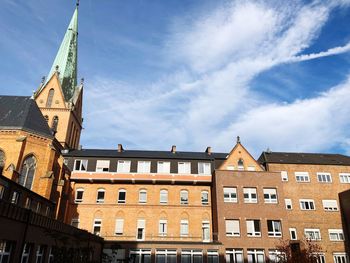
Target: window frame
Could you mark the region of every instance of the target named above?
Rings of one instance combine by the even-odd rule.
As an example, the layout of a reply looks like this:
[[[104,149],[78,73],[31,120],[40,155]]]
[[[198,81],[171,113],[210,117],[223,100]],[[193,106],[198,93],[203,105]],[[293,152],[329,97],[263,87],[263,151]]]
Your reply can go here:
[[[336,212],[339,211],[338,203],[336,199],[331,200],[331,199],[326,200],[324,199],[323,198],[322,203],[324,211],[332,212]],[[330,205],[331,203],[335,204],[335,206]]]
[[[257,188],[255,187],[243,187],[243,193],[244,199],[244,203],[258,203],[258,199]],[[255,194],[255,198],[251,197]],[[245,196],[248,195],[248,197]]]
[[[296,172],[294,173],[295,175],[295,179],[297,183],[310,183],[310,176],[308,172]]]
[[[145,240],[146,234],[146,220],[144,219],[139,219],[138,218],[137,223],[136,240],[140,241],[141,240]],[[139,230],[142,229],[141,236],[139,239]]]
[[[101,188],[97,190],[96,201],[96,203],[103,204],[105,201],[106,190],[102,188]],[[101,198],[99,197],[99,193],[103,193],[103,198]]]
[[[277,188],[263,188],[264,202],[264,203],[269,204],[277,204],[278,202]],[[274,193],[269,193],[269,191],[272,191],[270,190],[274,190]],[[274,198],[272,197],[275,196]]]
[[[282,225],[281,220],[267,220],[268,237],[282,237]],[[278,230],[279,227],[279,232]],[[277,226],[278,224],[278,228]]]
[[[198,174],[203,175],[211,175],[211,163],[209,162],[198,162]],[[205,166],[208,165],[208,167]]]
[[[151,161],[144,160],[141,160],[137,161],[137,173],[143,174],[147,174],[151,173]]]
[[[225,219],[225,232],[227,237],[239,237],[241,236],[240,221],[239,219]],[[230,231],[231,230],[233,231]]]
[[[343,242],[345,241],[345,237],[344,233],[342,229],[328,229],[328,234],[330,242],[331,241],[339,242]],[[336,239],[332,238],[332,235],[336,235],[337,237]]]
[[[191,162],[182,161],[177,163],[178,167],[178,174],[191,174]],[[184,165],[183,169],[180,170],[180,166],[183,165]]]
[[[131,160],[118,160],[117,163],[117,171],[115,172],[120,173],[130,173],[131,165]]]
[[[160,199],[159,203],[165,205],[163,204],[168,204],[168,190],[166,189],[161,189],[160,192]]]
[[[110,160],[96,160],[96,167],[95,171],[99,173],[105,173],[109,172],[110,168]],[[106,165],[101,165],[104,164]],[[108,162],[108,166],[107,164]]]
[[[300,209],[300,210],[305,211],[312,211],[316,210],[315,201],[312,199],[299,199]],[[303,203],[305,204],[309,204],[309,208],[306,208],[306,205],[303,209]],[[311,208],[310,204],[312,204],[313,207]]]
[[[126,197],[127,193],[126,189],[122,188],[123,189],[119,189],[118,192],[118,196],[117,203],[120,204],[125,204],[126,202]],[[121,193],[124,193],[124,200],[121,199],[120,196]]]
[[[318,228],[305,228],[304,231],[304,235],[306,239],[308,239],[312,241],[318,241],[322,240],[321,233],[320,229]],[[307,232],[312,233],[313,236],[314,234],[314,237],[309,237],[311,236],[307,234]],[[315,234],[316,232],[316,236]]]
[[[209,205],[209,191],[205,190],[202,190],[201,193],[201,204],[207,206],[205,205]],[[206,199],[205,197],[206,194]]]
[[[187,219],[181,219],[180,222],[180,235],[181,237],[185,237],[189,236],[189,220]],[[187,231],[184,231],[185,230]]]
[[[161,219],[159,220],[158,235],[161,237],[163,237],[167,236],[167,219]]]
[[[320,183],[332,183],[332,178],[331,173],[325,172],[317,172],[316,178],[317,176],[317,181]],[[329,182],[328,180],[329,178]]]
[[[290,240],[297,240],[298,239],[297,236],[297,229],[295,227],[291,227],[290,229],[289,227]],[[293,231],[295,235],[295,238],[293,238],[293,233],[292,235]]]
[[[78,171],[83,172],[81,171],[85,172],[87,171],[88,163],[88,159],[76,159],[75,158],[74,163],[73,171]],[[79,164],[79,169],[77,169],[77,162],[81,162]],[[84,165],[85,163],[85,167]],[[82,169],[83,168],[85,169]]]
[[[339,182],[342,184],[350,184],[350,173],[339,173]]]
[[[75,196],[74,203],[81,203],[83,202],[84,192],[84,188],[77,188],[75,191]],[[78,192],[83,194],[80,195],[82,195],[81,198],[78,198]]]
[[[98,236],[101,236],[102,228],[102,219],[100,218],[94,218],[93,225],[93,229],[92,233]],[[100,230],[96,231],[95,229],[95,227],[97,230],[97,228]]]
[[[124,234],[124,218],[116,218],[115,225],[115,229],[114,233],[116,236],[120,236]]]
[[[189,203],[189,191],[185,189],[182,189],[180,192],[180,205],[188,205]],[[185,194],[187,198],[185,200],[183,194]]]
[[[237,187],[223,187],[223,193],[224,199],[224,203],[238,203]],[[225,195],[230,195],[227,197],[225,197]],[[232,197],[234,193],[235,197]]]
[[[171,172],[171,162],[167,161],[158,161],[157,164],[157,173],[168,174],[172,173]],[[164,167],[164,164],[168,164],[166,165]],[[164,169],[165,168],[167,169]]]
[[[261,220],[257,219],[246,219],[246,224],[247,236],[250,237],[260,237],[262,236],[261,225]],[[249,232],[249,228],[248,223],[250,223],[252,227],[250,228],[254,231],[253,232]],[[256,226],[260,227],[259,228],[257,231]]]
[[[146,204],[147,202],[147,190],[145,189],[140,189],[139,192],[139,200],[138,200],[140,204]]]

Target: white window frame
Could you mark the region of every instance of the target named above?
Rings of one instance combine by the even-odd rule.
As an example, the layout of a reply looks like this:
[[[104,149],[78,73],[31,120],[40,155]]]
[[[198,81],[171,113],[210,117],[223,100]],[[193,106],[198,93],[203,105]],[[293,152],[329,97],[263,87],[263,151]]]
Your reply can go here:
[[[263,189],[264,197],[264,202],[267,203],[274,204],[278,203],[277,190],[276,188],[265,188]]]
[[[313,241],[317,241],[321,240],[321,234],[320,229],[312,228],[308,228],[304,229],[304,234],[305,238]]]
[[[184,249],[185,250],[181,250],[181,258],[180,262],[184,262],[183,261],[182,257],[186,255],[189,255],[190,257],[190,261],[191,263],[198,262],[203,262],[203,254],[202,250],[198,249],[194,250],[190,250]],[[196,257],[200,257],[200,261],[197,259],[194,258]]]
[[[191,163],[189,162],[178,162],[178,174],[191,174]]]
[[[171,169],[171,163],[167,161],[158,161],[157,164],[157,173],[160,173],[169,174]]]
[[[201,204],[204,205],[208,205],[209,203],[209,192],[207,190],[203,190],[202,192],[201,190]]]
[[[332,183],[332,178],[331,173],[321,172],[317,172],[317,181],[321,183]]]
[[[146,230],[146,220],[144,219],[138,219],[137,221],[136,238],[138,240],[145,240],[146,232],[145,234]],[[139,229],[142,229],[142,236],[140,239],[139,236]]]
[[[289,228],[290,238],[292,240],[297,240],[298,239],[297,234],[297,229],[295,228]],[[293,232],[295,237],[294,239],[293,237]]]
[[[120,204],[125,204],[126,202],[126,196],[127,192],[126,189],[119,189],[118,192],[118,198],[117,203]],[[120,199],[120,193],[125,193],[124,195],[124,199]]]
[[[236,187],[223,187],[224,201],[226,203],[236,203],[238,202],[237,189]]]
[[[36,263],[42,263],[44,261],[45,249],[46,247],[42,245],[38,245],[37,247],[36,254]]]
[[[301,183],[309,183],[310,181],[310,177],[308,172],[295,172],[295,176],[296,182]]]
[[[248,219],[246,220],[247,236],[250,237],[261,237],[261,221],[257,219]],[[256,222],[258,223],[259,227],[259,229],[256,229]],[[250,228],[251,230],[251,231],[249,230]]]
[[[140,189],[139,192],[139,203],[145,204],[146,202],[147,204],[147,190],[145,189]]]
[[[3,261],[5,257],[9,260],[5,261],[4,262],[10,262],[12,251],[12,246],[11,242],[2,240],[1,242],[0,240],[0,262],[3,262]]]
[[[117,173],[130,173],[131,161],[129,160],[118,160],[117,165]]]
[[[349,261],[348,255],[344,252],[340,252],[336,253],[333,253],[333,257],[334,263],[348,263]]]
[[[116,219],[115,228],[115,235],[119,235],[117,236],[123,235],[124,229],[124,219],[122,218],[118,218]]]
[[[75,198],[74,202],[77,203],[81,203],[83,202],[84,192],[84,188],[77,188],[75,192]],[[78,198],[78,193],[82,193],[81,196],[81,198]]]
[[[258,201],[257,188],[251,187],[244,187],[243,189],[244,199],[244,203],[257,203]],[[255,195],[255,198],[252,196]],[[248,197],[245,196],[248,195]]]
[[[138,161],[137,164],[137,173],[146,174],[150,173],[151,169],[151,161]]]
[[[301,210],[306,211],[308,211],[312,210],[310,211],[316,210],[315,203],[313,199],[299,199],[300,207]],[[312,207],[311,205],[312,203]]]
[[[167,236],[167,221],[166,219],[163,219],[159,220],[159,236],[163,237],[166,236]]]
[[[203,222],[202,220],[202,238],[203,242],[210,242],[210,222],[208,220],[204,220]]]
[[[101,236],[102,228],[102,219],[98,218],[95,218],[93,222],[93,229],[92,233],[98,236]],[[99,231],[95,231],[95,227],[98,228],[99,226]]]
[[[184,190],[184,189],[180,191],[180,204],[183,205],[188,205],[189,203],[189,192],[188,190]]]
[[[97,160],[96,163],[96,172],[102,173],[107,172],[109,172],[110,162],[110,160]]]
[[[339,179],[340,183],[345,184],[350,184],[350,173],[339,173]]]
[[[267,220],[268,237],[282,237],[282,225],[281,220]],[[270,230],[268,229],[269,227],[269,222],[271,222],[271,225],[272,229]]]
[[[290,199],[285,199],[285,206],[286,210],[292,210],[293,208],[292,200]]]
[[[227,248],[225,252],[226,263],[242,263],[244,262],[244,258],[243,249],[231,248]]]
[[[187,237],[189,234],[189,221],[186,219],[182,219],[180,222],[180,236],[183,237]]]
[[[29,258],[31,253],[32,248],[31,244],[27,243],[25,243],[23,249],[21,259],[21,263],[25,263],[29,262]]]
[[[97,192],[96,199],[96,203],[104,203],[105,199],[106,190],[104,189],[98,189]],[[103,198],[99,198],[99,193],[103,193]]]
[[[205,175],[211,175],[211,163],[209,162],[198,162],[198,174]]]
[[[164,256],[165,258],[165,263],[172,262],[172,261],[170,257],[175,257],[175,261],[176,261],[177,253],[176,249],[156,249],[155,258],[156,258],[156,262],[158,262],[157,256],[160,255]]]
[[[13,191],[11,197],[11,203],[14,204],[18,204],[19,199],[20,197],[20,193],[17,191]]]
[[[247,262],[250,263],[256,262],[257,263],[265,262],[265,254],[263,249],[248,249],[247,252]],[[253,261],[252,259],[251,261],[249,256],[251,256],[253,257]]]
[[[282,182],[288,182],[288,172],[286,171],[281,171],[281,178]]]
[[[74,171],[87,171],[88,164],[88,160],[86,159],[76,159],[74,162]],[[78,169],[77,167],[78,165]]]
[[[337,211],[339,210],[337,200],[333,199],[335,200],[322,200],[323,207],[325,211]]]
[[[329,239],[331,241],[344,241],[345,239],[345,237],[342,229],[328,229]],[[335,236],[336,238],[333,237]]]
[[[238,219],[225,219],[226,235],[226,236],[233,237],[240,237],[240,220]]]
[[[131,261],[137,263],[141,263],[145,262],[144,256],[145,258],[145,256],[149,257],[149,261],[146,262],[152,262],[151,259],[151,249],[131,249],[129,254],[131,259],[132,257],[132,255],[138,255],[138,261]]]
[[[163,189],[161,190],[160,191],[160,204],[167,204],[168,202],[168,190],[164,189]]]

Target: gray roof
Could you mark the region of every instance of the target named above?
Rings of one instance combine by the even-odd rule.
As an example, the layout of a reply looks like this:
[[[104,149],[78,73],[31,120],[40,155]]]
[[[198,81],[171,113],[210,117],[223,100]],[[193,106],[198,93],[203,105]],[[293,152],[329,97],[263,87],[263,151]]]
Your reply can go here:
[[[79,157],[93,157],[116,158],[135,158],[158,159],[188,159],[207,160],[222,159],[226,159],[227,153],[213,153],[209,154],[205,152],[183,152],[177,151],[175,154],[170,151],[157,151],[135,150],[124,150],[120,152],[116,149],[111,150],[105,149],[83,149],[81,150],[73,150],[68,153],[64,154],[64,156]]]
[[[345,155],[337,154],[310,153],[300,153],[278,152],[263,152],[259,158],[258,161],[263,164],[268,163],[272,163],[295,164],[310,164],[331,165],[350,165],[350,157]]]
[[[48,137],[53,138],[52,133],[47,123],[35,101],[29,97],[25,96],[0,96],[0,129],[13,129],[24,130],[30,132],[39,134]]]

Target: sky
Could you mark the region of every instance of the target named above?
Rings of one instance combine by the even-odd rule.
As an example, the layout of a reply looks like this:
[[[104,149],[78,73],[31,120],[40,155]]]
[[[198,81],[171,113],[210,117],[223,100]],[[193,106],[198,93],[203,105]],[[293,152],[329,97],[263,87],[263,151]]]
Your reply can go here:
[[[243,145],[257,158],[263,150],[301,152],[316,152],[350,154],[350,0],[319,1],[251,0],[240,1],[218,0],[98,0],[81,0],[79,8],[78,78],[85,78],[83,110],[84,119],[81,143],[84,148],[99,148],[116,149],[119,142],[127,149],[170,150],[172,144],[180,151],[204,151],[208,145],[216,152],[229,152],[236,142],[236,136],[240,136]],[[31,95],[38,87],[42,77],[48,74],[75,7],[75,2],[71,0],[1,0],[0,8],[0,95]]]

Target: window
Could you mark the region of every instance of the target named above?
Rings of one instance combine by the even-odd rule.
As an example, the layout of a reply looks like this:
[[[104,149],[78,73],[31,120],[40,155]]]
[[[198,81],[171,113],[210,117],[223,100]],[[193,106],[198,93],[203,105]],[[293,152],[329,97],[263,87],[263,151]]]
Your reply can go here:
[[[244,198],[244,202],[247,203],[257,203],[257,192],[256,188],[243,188]]]
[[[329,173],[317,173],[317,176],[318,182],[327,183],[331,183],[332,181],[331,174]]]
[[[292,200],[290,199],[285,199],[285,206],[287,210],[292,210]]]
[[[21,263],[28,263],[29,261],[30,254],[31,250],[31,245],[27,243],[25,243],[22,253]]]
[[[209,163],[199,162],[198,165],[198,174],[202,174],[209,175],[211,174],[211,163]]]
[[[94,219],[93,228],[93,234],[100,236],[101,236],[101,234],[102,220],[100,219]]]
[[[281,179],[282,181],[287,182],[288,180],[288,172],[286,171],[281,171]]]
[[[104,203],[105,194],[105,190],[103,189],[99,189],[97,192],[97,197],[96,202],[99,203]]]
[[[247,231],[247,235],[249,236],[260,237],[261,235],[260,220],[246,220]]]
[[[310,182],[309,173],[307,172],[295,172],[296,181],[299,182]]]
[[[189,162],[179,162],[178,165],[178,173],[181,174],[190,174],[191,172],[191,163]]]
[[[76,191],[75,198],[75,203],[81,203],[83,200],[84,189],[80,188],[79,187]]]
[[[209,203],[209,195],[208,191],[202,191],[201,194],[201,201],[202,205],[208,205]]]
[[[118,203],[122,204],[126,203],[126,190],[124,189],[120,189],[118,192]]]
[[[118,160],[117,169],[117,173],[130,173],[131,161],[127,160]]]
[[[243,249],[227,249],[226,252],[226,263],[243,263],[244,261],[243,253]]]
[[[109,170],[110,161],[108,160],[97,160],[96,167],[96,172],[108,172]]]
[[[346,254],[347,253],[333,253],[333,255],[334,263],[348,263],[348,258]]]
[[[117,219],[116,218],[115,234],[118,235],[123,235],[124,221],[124,219],[119,219],[121,218]]]
[[[52,120],[51,129],[55,134],[57,132],[58,124],[59,119],[58,116],[54,116]]]
[[[7,263],[11,262],[10,261],[12,249],[12,246],[10,242],[6,241],[0,241],[0,262]]]
[[[29,155],[29,156],[25,158],[23,162],[22,167],[19,178],[19,184],[29,189],[33,188],[32,187],[32,183],[33,181],[36,168],[36,159],[33,155]]]
[[[158,161],[157,166],[157,172],[160,173],[166,173],[166,174],[170,173],[170,162]]]
[[[167,220],[159,220],[159,236],[166,236],[167,234]]]
[[[202,224],[202,240],[206,242],[209,242],[210,240],[210,225],[209,221],[203,221]]]
[[[189,204],[188,203],[188,191],[186,190],[181,190],[180,193],[180,204],[185,205]]]
[[[145,220],[143,219],[139,219],[137,222],[137,237],[136,235],[137,240],[144,240],[145,238]]]
[[[150,161],[138,161],[138,165],[137,170],[138,173],[150,173],[150,169],[151,163]]]
[[[265,188],[263,189],[264,195],[264,202],[267,203],[277,203],[277,190],[273,188]]]
[[[41,245],[38,245],[36,253],[36,263],[40,263],[44,262],[45,246]]]
[[[248,249],[247,251],[248,263],[265,263],[265,261],[264,250],[256,249]]]
[[[39,213],[41,212],[41,203],[38,202],[37,205],[36,212]]]
[[[326,263],[325,256],[325,254],[323,253],[314,253],[314,258],[316,258],[316,262],[314,263]]]
[[[296,228],[289,228],[290,235],[290,239],[293,240],[297,240],[297,232]]]
[[[166,190],[161,190],[160,193],[160,203],[163,204],[167,204],[168,200],[168,191]]]
[[[1,175],[3,170],[5,166],[5,154],[1,149],[0,152],[0,175]]]
[[[339,175],[340,183],[350,183],[350,173],[340,173]]]
[[[188,233],[189,228],[188,227],[189,223],[188,220],[181,220],[180,223],[180,236],[188,236],[189,232]]]
[[[224,202],[232,202],[237,203],[237,188],[233,187],[225,187],[223,188],[224,196]]]
[[[16,191],[13,191],[11,199],[11,203],[14,204],[18,204],[20,193]]]
[[[49,256],[49,258],[48,263],[53,263],[54,261],[54,252],[55,248],[54,247],[50,247]]]
[[[151,249],[133,249],[135,250],[130,250],[130,262],[137,263],[151,263]]]
[[[52,104],[54,94],[54,90],[55,89],[51,88],[48,93],[48,99],[47,97],[46,107],[49,108],[53,105]]]
[[[226,236],[240,236],[240,224],[239,220],[235,220],[227,219],[225,220],[226,228]]]
[[[281,237],[282,235],[281,225],[281,221],[279,220],[267,220],[268,232],[268,236],[271,237]]]
[[[147,191],[143,189],[139,191],[139,203],[147,203]]]
[[[330,241],[344,241],[344,237],[343,230],[341,229],[330,229],[328,230],[329,234],[329,237]]]
[[[3,197],[4,191],[5,191],[5,187],[2,185],[0,185],[0,199],[4,198]]]
[[[322,200],[323,207],[325,211],[338,211],[338,207],[337,202],[336,200]]]
[[[156,256],[156,262],[159,263],[176,263],[176,259],[177,255],[176,250],[169,250],[165,249],[159,250],[157,248],[155,258]]]
[[[32,199],[28,197],[27,197],[25,205],[25,208],[30,209],[31,209]]]
[[[210,263],[219,263],[219,254],[217,250],[208,250],[207,253],[207,262]]]
[[[79,219],[77,218],[73,218],[71,221],[71,225],[74,227],[79,228]]]
[[[278,250],[269,250],[269,262],[272,263],[284,262],[288,261],[286,259],[286,254]]]
[[[202,263],[203,261],[203,259],[202,250],[182,250],[181,253],[181,263]]]
[[[244,162],[242,158],[240,158],[237,163],[239,165],[237,166],[238,170],[242,171],[243,169],[244,171]]]
[[[306,238],[310,240],[317,241],[317,240],[321,240],[321,236],[320,231],[319,229],[304,229],[304,233]]]
[[[315,207],[314,200],[310,199],[300,199],[299,202],[300,202],[300,206],[301,210],[315,210]]]
[[[88,160],[75,160],[74,169],[74,171],[85,171],[87,170]]]
[[[51,208],[48,206],[46,209],[45,215],[48,216],[50,216],[51,212]]]

